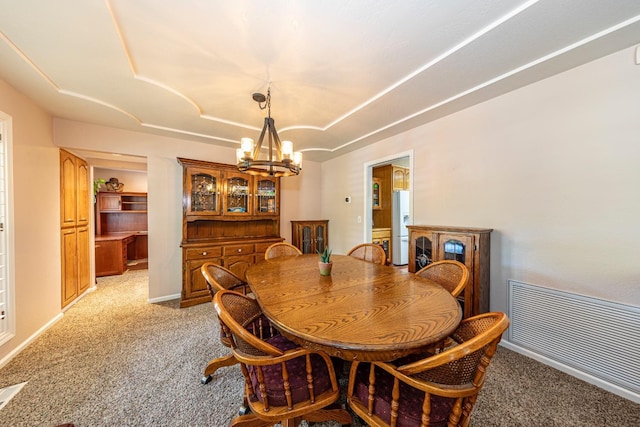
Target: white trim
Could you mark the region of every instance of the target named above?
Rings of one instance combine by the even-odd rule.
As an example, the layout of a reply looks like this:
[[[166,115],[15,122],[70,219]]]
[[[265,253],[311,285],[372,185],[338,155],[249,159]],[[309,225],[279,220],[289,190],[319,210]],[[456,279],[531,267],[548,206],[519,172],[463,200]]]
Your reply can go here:
[[[150,298],[146,301],[149,303],[156,303],[163,302],[176,299],[180,299],[181,295],[180,293],[177,294],[169,295],[161,297],[154,298]]]
[[[610,392],[639,404],[640,404],[640,395],[598,378],[592,376],[582,371],[573,368],[514,344],[505,339],[500,342],[501,346],[531,358],[546,365],[568,374]]]
[[[4,158],[3,179],[5,183],[5,196],[4,229],[5,236],[4,241],[5,260],[4,275],[3,275],[6,309],[5,325],[0,332],[0,345],[5,343],[15,336],[16,331],[15,314],[16,307],[15,298],[15,285],[14,280],[15,262],[14,258],[15,248],[15,240],[13,223],[14,215],[13,172],[12,133],[12,117],[1,111],[0,112],[0,131],[2,135],[4,147]]]
[[[34,341],[56,323],[64,317],[63,313],[60,313],[52,319],[39,329],[26,340],[6,355],[4,358],[0,359],[0,368],[4,367],[8,362],[16,356],[30,344]]]

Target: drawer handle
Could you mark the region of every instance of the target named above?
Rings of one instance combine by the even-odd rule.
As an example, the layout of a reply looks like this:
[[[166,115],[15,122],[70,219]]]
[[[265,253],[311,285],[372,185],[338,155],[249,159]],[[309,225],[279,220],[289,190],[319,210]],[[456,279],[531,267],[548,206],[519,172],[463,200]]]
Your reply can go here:
[[[242,252],[242,249],[238,249],[237,251],[238,253]]]
[[[208,254],[205,250],[203,253],[202,251],[202,255],[205,256]]]

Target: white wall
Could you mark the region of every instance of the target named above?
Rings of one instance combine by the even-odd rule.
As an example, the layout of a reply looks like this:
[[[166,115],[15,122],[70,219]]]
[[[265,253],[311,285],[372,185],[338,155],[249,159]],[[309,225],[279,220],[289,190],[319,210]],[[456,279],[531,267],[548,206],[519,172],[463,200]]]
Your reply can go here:
[[[224,163],[235,163],[235,149],[180,139],[153,135],[60,119],[54,119],[55,144],[63,147],[104,151],[108,148],[112,152],[147,157],[148,213],[149,237],[149,299],[154,300],[180,296],[182,280],[181,253],[180,244],[182,236],[182,168],[175,158],[180,157]],[[319,164],[305,160],[301,176],[282,178],[281,183],[281,235],[290,241],[290,219],[314,219],[321,206],[319,194],[321,168]]]
[[[26,97],[0,79],[0,110],[12,117],[13,139],[13,157],[14,229],[15,237],[13,283],[15,290],[15,308],[16,336],[0,347],[0,365],[35,333],[59,314],[61,304],[60,217],[59,148],[53,145],[52,117]]]
[[[506,288],[508,278],[628,303],[640,305],[640,264],[636,246],[640,239],[640,67],[633,63],[633,48],[620,52],[348,154],[322,164],[323,214],[331,220],[330,239],[336,252],[343,252],[363,239],[363,232],[354,219],[364,210],[364,164],[403,151],[414,150],[413,178],[414,224],[493,227],[491,258],[491,306],[493,310],[506,311]],[[345,192],[354,197],[351,206],[339,202]]]

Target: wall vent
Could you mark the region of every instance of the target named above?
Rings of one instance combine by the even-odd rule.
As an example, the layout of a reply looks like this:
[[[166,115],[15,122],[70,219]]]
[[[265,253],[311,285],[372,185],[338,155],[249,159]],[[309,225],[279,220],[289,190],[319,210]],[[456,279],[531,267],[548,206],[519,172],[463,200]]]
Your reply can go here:
[[[509,343],[556,362],[572,369],[564,371],[574,374],[576,371],[587,375],[575,375],[590,382],[602,386],[602,382],[613,387],[602,387],[633,400],[640,403],[640,307],[618,303],[510,280],[508,284],[508,315],[512,323],[507,334]],[[589,381],[591,376],[602,381]]]

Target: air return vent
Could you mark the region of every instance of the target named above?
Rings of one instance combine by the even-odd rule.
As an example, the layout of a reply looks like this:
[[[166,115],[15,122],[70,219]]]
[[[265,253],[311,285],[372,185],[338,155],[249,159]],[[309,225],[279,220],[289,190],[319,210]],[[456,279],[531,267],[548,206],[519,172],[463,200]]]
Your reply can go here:
[[[510,343],[563,365],[588,376],[575,375],[588,380],[590,376],[614,387],[603,387],[615,392],[617,387],[622,389],[623,393],[617,393],[640,403],[640,307],[632,306],[514,281],[508,281],[508,314],[511,320],[508,337]],[[603,385],[596,381],[589,381],[598,385]]]

